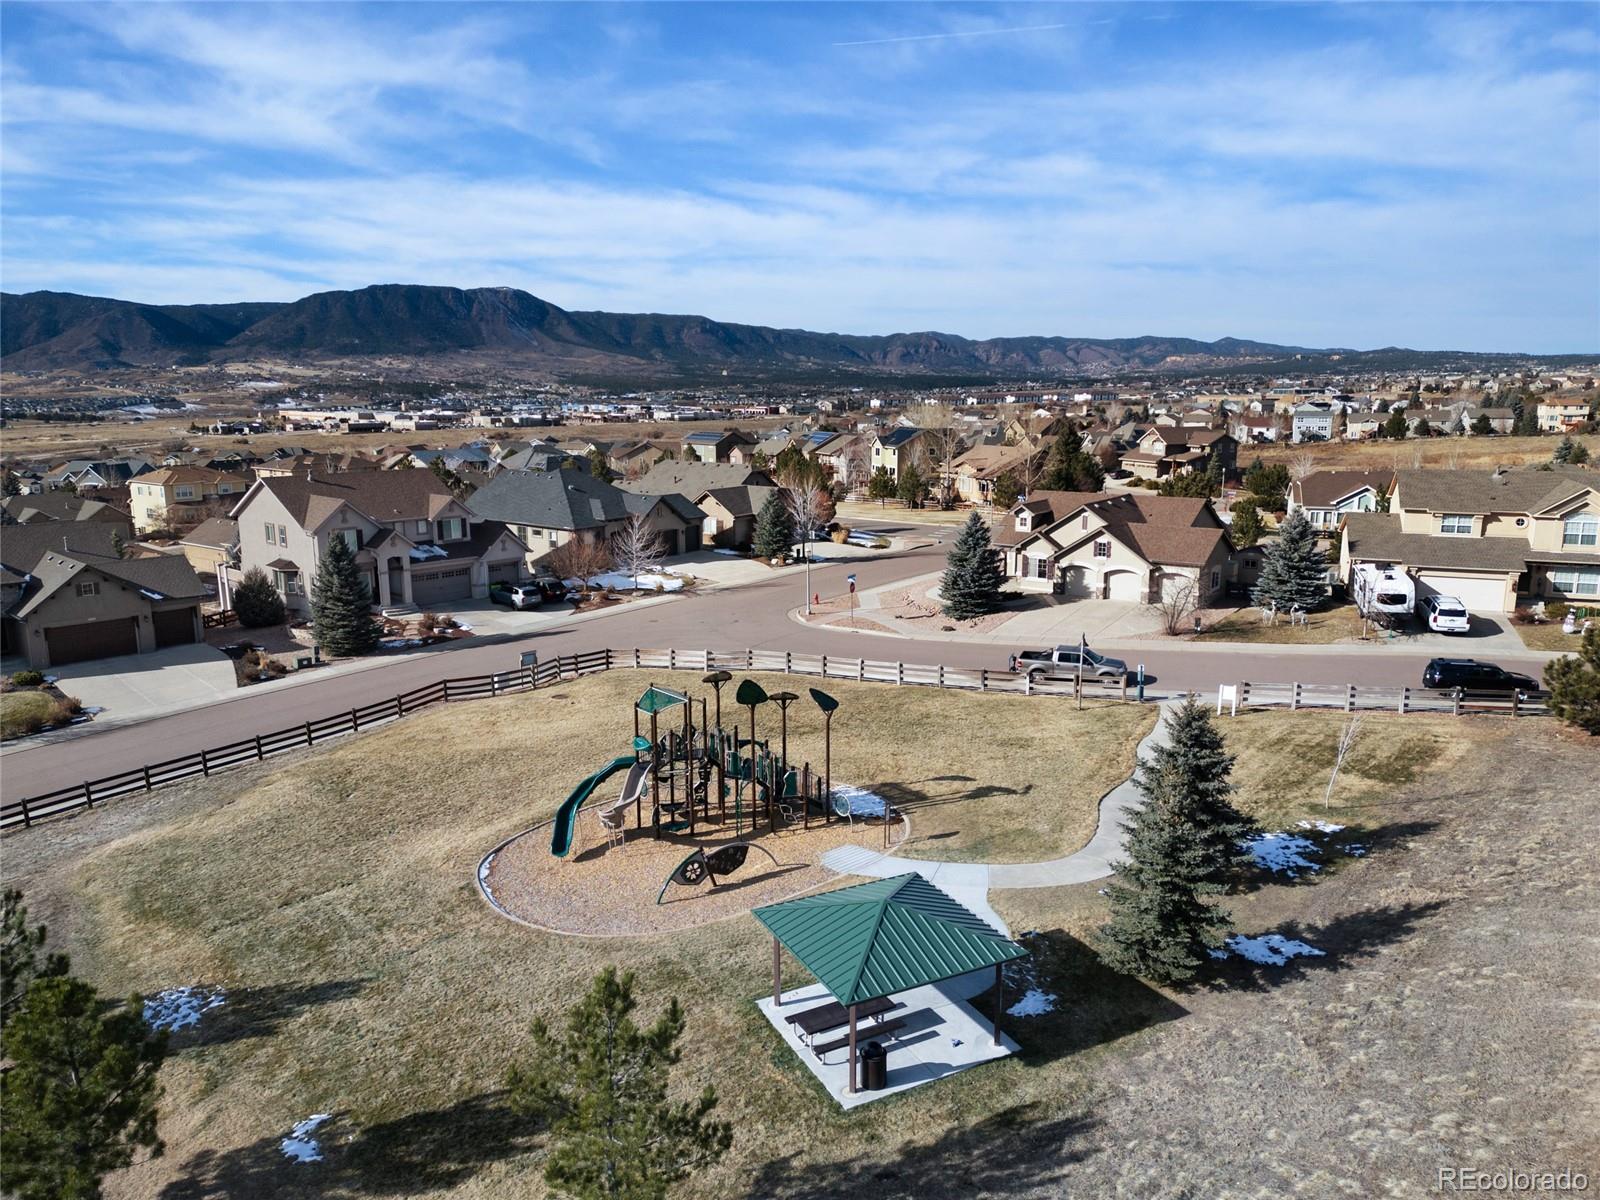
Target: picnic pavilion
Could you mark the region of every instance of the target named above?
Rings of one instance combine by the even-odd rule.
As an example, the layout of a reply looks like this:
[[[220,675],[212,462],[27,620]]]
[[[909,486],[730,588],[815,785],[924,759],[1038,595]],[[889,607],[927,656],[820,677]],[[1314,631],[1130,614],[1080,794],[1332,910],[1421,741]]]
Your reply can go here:
[[[1003,964],[1028,956],[1025,950],[919,874],[909,873],[753,909],[754,915],[773,936],[773,991],[756,1003],[778,1033],[841,1105],[850,1108],[1016,1052],[1018,1048],[998,1027],[1003,1004]],[[786,993],[782,989],[783,952],[785,948],[818,982]],[[863,1047],[875,1044],[871,1057],[886,1058],[881,1086],[866,1091],[875,1071],[863,1068]],[[992,1015],[984,1019],[967,1001],[993,987]]]

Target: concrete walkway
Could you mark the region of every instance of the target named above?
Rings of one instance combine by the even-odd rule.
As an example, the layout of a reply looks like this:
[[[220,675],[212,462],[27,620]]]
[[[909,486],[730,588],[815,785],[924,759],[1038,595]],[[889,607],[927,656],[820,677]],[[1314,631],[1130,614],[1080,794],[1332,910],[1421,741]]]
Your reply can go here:
[[[1142,800],[1131,775],[1101,799],[1097,829],[1085,848],[1057,859],[1023,864],[989,864],[948,862],[907,858],[852,844],[825,852],[821,865],[840,873],[882,878],[916,871],[1004,933],[1010,933],[988,902],[988,890],[1051,887],[1092,881],[1112,875],[1112,863],[1121,855],[1124,839],[1122,824]],[[1168,744],[1166,719],[1176,702],[1162,703],[1160,718],[1151,733],[1137,745],[1135,767],[1158,747]]]

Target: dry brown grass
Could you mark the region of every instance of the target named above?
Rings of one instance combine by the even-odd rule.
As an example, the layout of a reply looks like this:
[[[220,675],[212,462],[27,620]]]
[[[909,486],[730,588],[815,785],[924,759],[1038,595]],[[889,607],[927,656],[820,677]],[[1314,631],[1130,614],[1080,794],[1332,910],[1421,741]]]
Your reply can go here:
[[[1309,454],[1319,468],[1357,470],[1398,469],[1421,467],[1492,471],[1497,466],[1528,466],[1547,463],[1560,437],[1553,435],[1526,437],[1441,437],[1418,439],[1315,443],[1303,445],[1281,444],[1252,445],[1240,447],[1239,462],[1242,470],[1259,457],[1267,464],[1288,463],[1301,454]],[[1587,446],[1592,456],[1600,456],[1600,436],[1578,435],[1573,440]]]
[[[1556,651],[1575,654],[1580,651],[1582,622],[1578,623],[1575,632],[1570,634],[1563,632],[1561,621],[1551,621],[1536,625],[1512,621],[1511,626],[1529,649],[1543,651]]]
[[[1193,640],[1283,644],[1328,644],[1360,638],[1364,632],[1361,618],[1354,605],[1341,605],[1310,613],[1304,624],[1291,624],[1287,615],[1280,615],[1275,624],[1269,625],[1262,622],[1260,610],[1255,608],[1240,609],[1209,625],[1202,634],[1196,635]]]
[[[488,847],[547,814],[576,778],[615,754],[632,730],[626,703],[645,679],[619,672],[538,693],[439,709],[315,752],[131,800],[6,841],[8,875],[74,956],[77,969],[109,993],[198,982],[227,985],[230,1001],[173,1041],[161,1122],[169,1153],[109,1180],[110,1197],[542,1196],[540,1158],[495,1094],[534,1014],[558,1015],[605,962],[636,970],[645,1018],[675,994],[689,1015],[682,1083],[717,1082],[736,1140],[727,1162],[698,1176],[684,1193],[706,1198],[873,1195],[889,1199],[1059,1192],[1063,1179],[1093,1194],[1152,1194],[1156,1177],[1208,1179],[1218,1195],[1254,1177],[1263,1127],[1251,1095],[1272,1094],[1287,1130],[1348,1127],[1369,1097],[1400,1105],[1396,1081],[1341,1075],[1342,1091],[1304,1085],[1262,1040],[1318,1027],[1317,1008],[1348,1012],[1343,976],[1331,971],[1260,993],[1172,996],[1106,973],[1084,943],[1100,916],[1095,886],[993,895],[1015,927],[1047,930],[1037,947],[1048,986],[1064,998],[1056,1015],[1006,1024],[1023,1055],[843,1116],[779,1044],[748,1002],[768,985],[767,942],[752,919],[736,919],[671,935],[599,941],[546,934],[507,922],[477,898],[472,872]],[[894,763],[916,761],[930,775],[979,775],[980,711],[1011,714],[1020,755],[1074,754],[1133,705],[1076,714],[1065,704],[842,684],[840,760],[854,779],[889,778]],[[1391,818],[1408,795],[1449,796],[1439,818],[1468,826],[1477,814],[1527,833],[1532,857],[1577,843],[1545,835],[1523,792],[1515,805],[1458,780],[1465,746],[1508,730],[1496,758],[1539,763],[1538,785],[1570,797],[1587,748],[1554,744],[1549,724],[1412,719],[1369,725],[1372,756],[1348,802],[1384,787]],[[1305,806],[1320,792],[1315,769],[1339,721],[1335,714],[1259,713],[1225,723],[1247,805]],[[1272,904],[1363,906],[1340,888],[1386,878],[1399,863],[1376,852],[1318,888],[1269,888],[1243,902],[1250,929],[1278,919]],[[315,1111],[333,1111],[322,1165],[288,1164],[276,1143],[293,1122]],[[1579,920],[1575,893],[1510,885],[1523,860],[1502,865],[1482,904],[1544,893]],[[888,730],[900,715],[950,708],[953,724],[900,733],[901,745],[870,744],[868,720]],[[1520,1069],[1574,1062],[1561,1032],[1542,1019],[1534,1062],[1519,1041]],[[1366,1195],[1396,1165],[1382,1137],[1348,1168]],[[1384,1006],[1381,1026],[1363,1030],[1363,1054],[1383,1055],[1382,1038],[1407,1039]],[[1391,996],[1388,958],[1366,961],[1362,996]],[[1475,1037],[1473,994],[1448,1025],[1450,1038]],[[1314,1143],[1295,1158],[1312,1173],[1344,1148]],[[1406,970],[1405,993],[1439,987],[1437,970]],[[1458,952],[1483,957],[1504,940],[1474,935]],[[1383,1115],[1389,1128],[1405,1128],[1411,1109]],[[1056,718],[1085,722],[1064,741]],[[1054,780],[1074,774],[1071,762],[1052,762]],[[1519,959],[1518,979],[1544,967]],[[1445,874],[1453,886],[1483,875]]]

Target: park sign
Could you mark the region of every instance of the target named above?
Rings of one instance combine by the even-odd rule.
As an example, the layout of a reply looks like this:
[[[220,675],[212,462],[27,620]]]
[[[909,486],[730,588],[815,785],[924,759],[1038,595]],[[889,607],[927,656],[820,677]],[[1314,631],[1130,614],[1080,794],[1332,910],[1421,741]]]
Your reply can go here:
[[[851,594],[856,593],[857,577],[854,573],[847,575],[847,583]]]

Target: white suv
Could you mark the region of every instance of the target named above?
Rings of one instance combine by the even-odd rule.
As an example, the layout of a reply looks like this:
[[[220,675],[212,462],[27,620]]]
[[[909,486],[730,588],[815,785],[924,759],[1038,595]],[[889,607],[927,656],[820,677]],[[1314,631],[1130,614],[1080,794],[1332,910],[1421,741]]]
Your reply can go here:
[[[1453,596],[1430,595],[1423,598],[1421,606],[1428,628],[1434,632],[1464,634],[1470,632],[1470,615],[1462,602]]]

